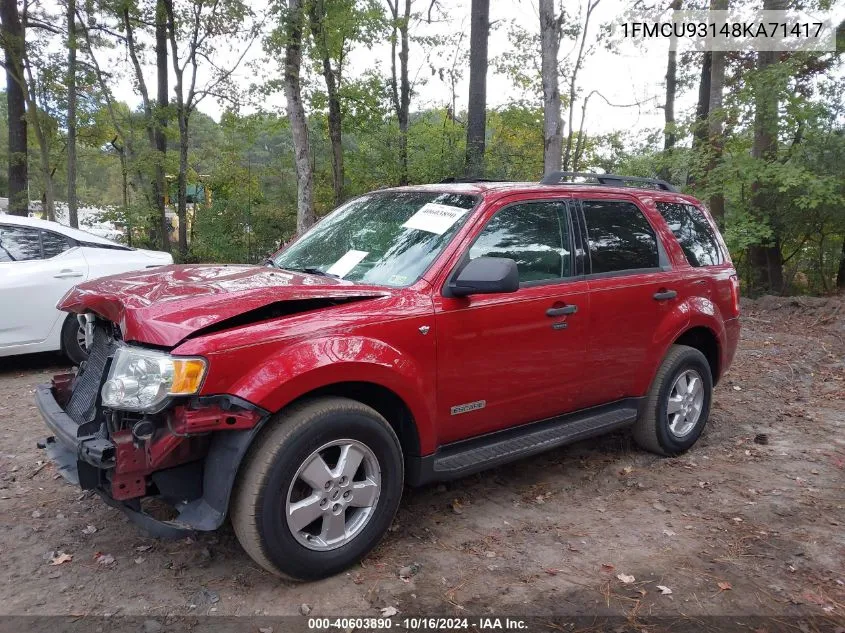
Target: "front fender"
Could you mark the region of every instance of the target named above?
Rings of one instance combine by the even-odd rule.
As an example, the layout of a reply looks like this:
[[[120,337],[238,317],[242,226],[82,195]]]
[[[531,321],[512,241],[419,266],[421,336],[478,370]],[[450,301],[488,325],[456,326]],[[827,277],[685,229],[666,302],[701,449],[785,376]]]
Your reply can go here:
[[[293,401],[317,389],[344,382],[367,382],[376,384],[395,393],[410,409],[417,427],[422,452],[434,451],[435,374],[434,339],[420,337],[419,346],[406,352],[377,339],[359,335],[332,335],[304,340],[294,344],[259,346],[250,353],[249,362],[245,362],[238,352],[223,355],[210,363],[210,373],[203,388],[204,393],[223,392],[240,397],[271,412],[276,412]],[[215,367],[251,367],[248,371],[229,377],[235,380],[217,381]]]
[[[705,297],[695,296],[680,302],[664,315],[657,329],[652,344],[655,354],[649,358],[649,366],[642,376],[641,381],[637,386],[637,393],[647,393],[658,369],[672,344],[685,332],[696,327],[706,327],[716,338],[720,353],[720,359],[725,346],[725,326],[720,312],[717,305]]]

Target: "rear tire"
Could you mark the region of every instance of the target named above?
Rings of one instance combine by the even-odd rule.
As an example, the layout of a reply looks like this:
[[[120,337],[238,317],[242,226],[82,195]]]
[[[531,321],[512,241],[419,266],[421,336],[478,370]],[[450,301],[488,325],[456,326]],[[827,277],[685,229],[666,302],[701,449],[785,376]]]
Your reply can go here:
[[[84,345],[84,330],[80,325],[75,314],[70,314],[65,320],[62,327],[61,336],[61,340],[62,350],[67,357],[74,365],[78,365],[88,358],[88,352]]]
[[[231,505],[231,517],[235,532],[243,548],[259,564],[270,573],[297,580],[313,580],[330,576],[342,571],[359,561],[377,545],[386,532],[398,508],[403,486],[403,456],[398,438],[386,420],[373,409],[357,401],[339,397],[325,397],[296,404],[276,415],[254,441],[238,476]]]
[[[694,445],[701,434],[708,419],[712,397],[713,386],[711,370],[706,357],[697,349],[682,345],[672,345],[659,368],[651,386],[644,409],[632,429],[635,442],[642,448],[661,455],[674,456],[684,452]]]

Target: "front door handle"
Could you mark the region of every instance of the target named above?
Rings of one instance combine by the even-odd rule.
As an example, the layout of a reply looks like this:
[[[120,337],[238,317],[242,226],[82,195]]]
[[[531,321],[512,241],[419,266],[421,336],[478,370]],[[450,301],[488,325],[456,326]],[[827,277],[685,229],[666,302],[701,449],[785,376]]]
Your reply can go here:
[[[677,292],[673,290],[665,290],[657,292],[653,296],[653,298],[658,301],[662,301],[669,300],[673,299],[677,297]]]
[[[546,314],[547,316],[552,317],[562,316],[577,313],[577,305],[570,304],[562,307],[556,308],[551,308],[547,309]]]
[[[69,269],[66,269],[59,272],[58,274],[54,275],[54,278],[60,278],[58,279],[69,278],[82,277],[83,273],[74,271]]]

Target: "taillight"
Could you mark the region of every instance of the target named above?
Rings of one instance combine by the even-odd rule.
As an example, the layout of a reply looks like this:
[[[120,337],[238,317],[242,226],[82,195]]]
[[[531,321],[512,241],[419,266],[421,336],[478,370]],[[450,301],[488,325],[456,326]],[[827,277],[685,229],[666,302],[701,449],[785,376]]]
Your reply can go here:
[[[735,315],[738,316],[740,315],[740,285],[738,277],[736,274],[730,275],[731,287],[731,291],[733,303],[733,310]]]

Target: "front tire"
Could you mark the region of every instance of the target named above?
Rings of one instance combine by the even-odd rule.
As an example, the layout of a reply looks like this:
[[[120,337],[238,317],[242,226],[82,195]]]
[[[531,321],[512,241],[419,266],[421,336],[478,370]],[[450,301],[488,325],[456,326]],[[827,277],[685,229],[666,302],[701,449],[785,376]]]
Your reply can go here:
[[[85,343],[85,331],[79,323],[75,314],[70,314],[65,320],[62,327],[61,336],[61,340],[62,350],[67,357],[74,365],[78,365],[88,358],[88,353]]]
[[[238,477],[231,506],[232,522],[240,544],[256,562],[273,574],[298,580],[313,580],[333,575],[356,563],[374,548],[386,532],[398,508],[403,486],[403,456],[398,438],[386,420],[373,409],[357,401],[339,397],[324,397],[293,405],[274,417],[255,440]]]
[[[654,379],[643,411],[633,427],[633,438],[640,447],[660,455],[673,456],[684,452],[694,445],[701,434],[709,416],[713,387],[711,369],[705,356],[697,349],[682,345],[673,345],[666,355]]]

